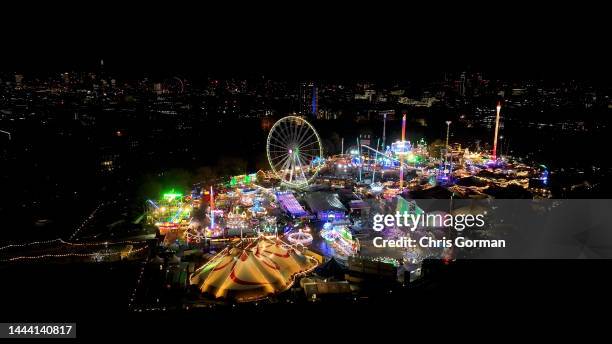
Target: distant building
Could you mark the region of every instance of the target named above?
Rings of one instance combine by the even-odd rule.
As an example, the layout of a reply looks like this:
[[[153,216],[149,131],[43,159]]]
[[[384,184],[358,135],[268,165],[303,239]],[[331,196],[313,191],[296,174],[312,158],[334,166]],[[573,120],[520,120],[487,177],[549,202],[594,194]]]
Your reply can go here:
[[[465,97],[466,93],[467,82],[466,77],[466,72],[462,72],[460,77],[459,86],[459,94],[463,97]]]
[[[351,256],[348,260],[348,268],[347,279],[349,282],[358,283],[370,282],[374,281],[378,283],[392,283],[397,281],[397,267],[389,263],[380,261],[376,261],[363,257]]]
[[[403,97],[399,97],[398,101],[399,103],[416,107],[425,107],[429,108],[429,107],[433,106],[433,104],[439,101],[437,98],[433,97],[426,97],[419,99],[410,99],[412,98],[401,96]]]
[[[366,132],[359,135],[359,140],[360,144],[367,145],[369,146],[372,145],[372,137],[371,133],[367,132]]]
[[[309,82],[301,82],[299,89],[299,113],[304,116],[316,116],[318,112],[318,89],[315,83]]]
[[[154,83],[153,88],[155,94],[161,94],[162,92],[162,84],[160,83]]]
[[[340,111],[335,111],[327,109],[323,110],[319,110],[317,114],[317,119],[332,120],[338,119],[341,116],[342,112]]]
[[[366,89],[363,94],[355,94],[355,100],[366,100],[370,102],[372,102],[376,95],[376,91],[372,89]]]
[[[16,88],[21,88],[22,86],[23,79],[23,75],[19,74],[16,74],[15,76],[15,80]]]

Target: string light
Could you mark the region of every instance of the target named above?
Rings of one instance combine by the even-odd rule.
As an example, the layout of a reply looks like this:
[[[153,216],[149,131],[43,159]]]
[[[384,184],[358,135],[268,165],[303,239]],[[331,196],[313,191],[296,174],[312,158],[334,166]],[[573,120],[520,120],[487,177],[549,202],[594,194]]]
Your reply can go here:
[[[65,245],[74,246],[96,246],[107,245],[130,244],[138,244],[145,243],[147,240],[135,241],[127,240],[123,241],[111,242],[106,241],[106,242],[83,243],[67,242],[60,238],[44,241],[38,241],[20,244],[12,244],[2,247],[0,247],[0,251],[10,248],[18,248],[35,245],[43,245],[58,242]]]
[[[128,309],[132,309],[135,311],[137,310],[133,308],[133,305],[136,298],[137,291],[140,286],[147,262],[143,260],[142,264],[137,282],[135,287],[130,295],[130,299],[128,303]]]
[[[111,242],[105,241],[107,242],[84,243],[73,243],[64,241],[60,239],[62,243],[67,245],[74,246],[93,246],[110,245],[131,244],[139,244],[146,243],[146,240],[135,241],[129,240]]]
[[[106,257],[114,255],[120,255],[124,252],[119,251],[117,252],[101,253],[97,252],[93,253],[76,253],[54,254],[46,254],[35,256],[20,256],[7,259],[1,260],[0,261],[5,262],[10,262],[20,260],[33,260],[47,258],[54,258],[77,257]],[[134,250],[128,251],[127,256],[135,254],[142,251],[147,248],[147,246]]]
[[[44,241],[38,241],[20,244],[11,244],[6,246],[0,247],[0,250],[3,250],[8,248],[17,247],[23,247],[32,245],[43,244],[54,243],[52,242],[62,241],[62,239],[61,238],[57,238],[55,239]]]
[[[397,267],[400,265],[399,260],[398,260],[395,258],[387,256],[380,256],[376,257],[365,257],[367,258],[361,257],[363,259],[368,259],[375,262],[379,262],[393,265],[393,266]]]
[[[83,222],[77,227],[73,233],[69,238],[69,240],[72,240],[80,231],[85,225],[91,221],[96,213],[104,204],[102,201]]]
[[[286,237],[289,242],[293,244],[299,244],[305,246],[310,244],[313,240],[313,236],[309,233],[303,232],[300,228],[298,232],[291,233]]]

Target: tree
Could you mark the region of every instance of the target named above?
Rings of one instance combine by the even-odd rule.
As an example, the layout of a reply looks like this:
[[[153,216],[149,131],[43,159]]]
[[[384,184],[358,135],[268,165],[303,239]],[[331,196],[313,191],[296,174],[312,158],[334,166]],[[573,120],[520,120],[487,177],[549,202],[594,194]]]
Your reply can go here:
[[[191,189],[192,174],[188,171],[183,169],[172,169],[167,171],[164,171],[158,174],[153,174],[153,173],[145,175],[139,191],[139,196],[144,199],[160,197],[162,193],[172,189],[178,192],[183,193],[187,190]]]
[[[196,173],[194,174],[193,183],[201,182],[205,184],[210,184],[216,180],[219,176],[214,168],[213,168],[209,166],[202,166],[196,170]]]
[[[219,174],[225,176],[238,175],[247,174],[247,163],[244,159],[236,157],[224,157],[219,161],[217,165]]]

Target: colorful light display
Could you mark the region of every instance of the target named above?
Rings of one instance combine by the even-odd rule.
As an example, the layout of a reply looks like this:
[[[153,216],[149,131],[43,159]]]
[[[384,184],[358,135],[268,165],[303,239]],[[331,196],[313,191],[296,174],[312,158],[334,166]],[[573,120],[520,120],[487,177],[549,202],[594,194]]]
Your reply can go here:
[[[234,229],[244,229],[248,228],[247,217],[245,212],[244,211],[240,212],[239,208],[236,208],[234,212],[232,212],[227,215],[226,226],[227,228]]]
[[[323,239],[327,241],[334,241],[338,238],[340,237],[340,233],[337,231],[331,230],[327,230],[325,229],[321,231],[320,234]]]
[[[202,224],[190,241],[199,242],[205,238],[216,244],[235,240],[239,233],[242,240],[244,230],[245,236],[283,236],[288,244],[252,243],[258,240],[246,239],[229,247],[198,270],[190,280],[204,292],[219,297],[241,300],[254,300],[284,290],[293,273],[281,272],[273,262],[278,256],[273,252],[290,257],[314,242],[314,235],[320,235],[313,250],[329,258],[333,256],[343,260],[360,253],[359,240],[350,232],[364,234],[368,223],[362,211],[342,211],[324,207],[317,209],[309,199],[318,192],[336,192],[342,196],[338,201],[340,207],[354,199],[367,202],[376,210],[384,209],[392,211],[415,213],[423,212],[413,202],[396,196],[415,192],[456,192],[457,197],[466,198],[473,194],[461,194],[461,185],[454,180],[473,177],[480,172],[490,177],[480,178],[486,186],[524,185],[526,180],[534,185],[538,178],[546,184],[548,169],[513,172],[505,159],[496,158],[487,166],[478,147],[475,153],[462,150],[459,144],[455,144],[456,170],[449,161],[449,121],[447,129],[445,156],[439,155],[439,149],[430,155],[430,148],[422,138],[413,145],[406,138],[406,113],[402,118],[402,138],[388,146],[377,144],[376,149],[360,144],[368,141],[357,139],[357,145],[337,156],[314,156],[309,166],[299,164],[303,148],[293,147],[281,153],[280,173],[285,179],[278,181],[279,171],[253,175],[233,176],[210,188],[210,225],[202,230],[207,221],[205,212],[193,212]],[[149,210],[161,219],[158,223],[161,230],[178,232],[190,213],[185,206],[195,204],[172,190],[158,201],[149,201]],[[306,171],[314,167],[321,168],[324,174],[316,178],[317,184],[291,191],[286,187],[307,179]],[[388,228],[381,233],[386,238],[398,238],[412,235],[395,228]],[[400,261],[390,257],[379,257],[372,260],[398,266]],[[317,220],[329,221],[320,232],[307,230],[309,224],[315,226],[321,223]],[[438,234],[442,226],[433,226],[427,229],[417,228]],[[269,144],[270,149],[278,149],[274,134]],[[305,124],[296,125],[297,130],[309,131]],[[361,154],[362,146],[376,154]],[[475,190],[466,180],[464,189]],[[302,266],[295,271],[307,271],[310,267]],[[351,228],[338,225],[353,223]],[[506,178],[511,173],[514,179]],[[279,204],[287,213],[282,213]],[[254,185],[257,176],[260,180]]]
[[[287,116],[277,121],[273,126],[268,134],[266,150],[269,164],[272,170],[279,179],[286,185],[295,188],[301,188],[313,181],[317,174],[321,165],[313,165],[312,161],[319,157],[323,157],[323,149],[319,135],[311,124],[302,118],[297,116]]]
[[[163,194],[163,199],[164,199],[170,202],[175,200],[178,198],[182,197],[182,193],[178,193],[173,190],[169,192]]]
[[[253,196],[251,195],[242,195],[240,198],[240,202],[243,206],[247,206],[248,207],[253,205]]]
[[[399,179],[400,179],[399,183],[400,190],[403,190],[404,175],[404,171],[403,160],[404,154],[399,155],[400,159],[400,163],[399,170],[400,175]],[[405,137],[406,119],[406,115],[404,112],[402,119],[402,143],[406,143]]]
[[[210,188],[210,228],[215,228],[215,208],[214,191],[212,185]]]
[[[255,199],[253,202],[253,206],[249,208],[250,213],[251,211],[252,216],[262,216],[266,215],[267,211],[266,210],[261,204],[262,203],[260,199]]]
[[[412,149],[412,147],[409,141],[399,141],[392,143],[391,150],[394,154],[399,155],[404,155],[410,153]]]
[[[496,161],[497,159],[497,146],[499,127],[499,122],[500,116],[501,104],[499,101],[496,107],[496,118],[495,127],[494,138],[492,156],[492,160]]]
[[[294,232],[287,235],[287,239],[290,243],[299,245],[306,246],[312,243],[313,239],[313,236],[309,233],[303,232],[302,229],[299,229],[298,232]]]
[[[344,260],[349,256],[353,255],[359,250],[359,240],[354,240],[350,231],[347,226],[329,226],[324,226],[320,233],[321,237],[334,249],[335,255],[337,257]]]
[[[383,184],[379,182],[375,182],[370,185],[370,191],[375,194],[380,194],[382,191],[383,193]]]
[[[390,257],[382,256],[380,257],[374,257],[370,259],[373,261],[380,262],[382,263],[389,264],[395,267],[399,267],[400,265],[399,261],[397,259]]]
[[[291,215],[295,217],[299,217],[307,215],[307,212],[305,211],[291,192],[280,192],[276,194],[278,201],[284,209],[288,211]]]

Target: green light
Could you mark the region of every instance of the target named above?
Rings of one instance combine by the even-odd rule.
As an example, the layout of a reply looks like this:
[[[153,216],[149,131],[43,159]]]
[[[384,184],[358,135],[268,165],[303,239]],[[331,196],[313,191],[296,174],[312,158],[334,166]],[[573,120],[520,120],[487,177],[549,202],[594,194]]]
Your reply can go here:
[[[408,162],[411,163],[416,163],[421,162],[422,158],[420,156],[412,154],[410,154],[407,159]]]
[[[180,193],[175,192],[174,189],[171,191],[163,194],[163,198],[169,201],[171,201],[182,196],[182,194]]]
[[[230,186],[232,187],[236,186],[237,182],[237,180],[235,176],[231,178],[230,182]]]
[[[341,228],[340,231],[340,235],[346,240],[352,240],[352,236],[350,232],[345,228]]]

